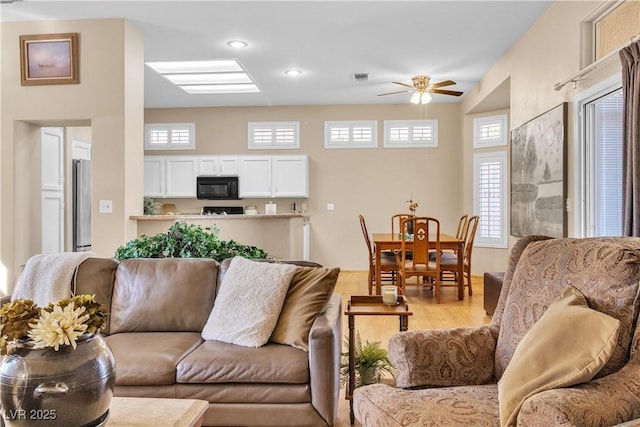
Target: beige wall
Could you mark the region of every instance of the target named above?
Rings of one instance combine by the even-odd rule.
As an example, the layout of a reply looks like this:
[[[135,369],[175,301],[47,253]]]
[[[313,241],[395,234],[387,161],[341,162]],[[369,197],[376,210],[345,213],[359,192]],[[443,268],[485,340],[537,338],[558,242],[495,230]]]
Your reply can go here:
[[[140,200],[142,196],[143,76],[143,43],[141,33],[129,23],[121,19],[103,20],[22,22],[2,24],[2,118],[0,140],[0,186],[2,190],[0,201],[0,261],[0,292],[9,293],[15,268],[33,255],[39,253],[39,191],[30,193],[37,186],[40,126],[91,126],[94,158],[93,169],[93,219],[92,228],[94,251],[103,256],[112,256],[116,247],[134,236],[136,224],[128,219],[129,215],[142,213],[140,203],[133,205],[131,200]],[[80,85],[20,86],[18,36],[28,34],[62,33],[75,32],[80,33]],[[114,214],[97,214],[99,199],[113,199]]]
[[[473,116],[495,114],[483,109],[482,105],[503,82],[509,81],[509,98],[507,104],[510,130],[515,128],[563,102],[568,102],[567,179],[568,196],[573,210],[576,197],[574,190],[576,180],[573,99],[583,90],[594,85],[608,77],[620,72],[620,65],[617,59],[603,65],[580,81],[574,90],[572,83],[555,92],[554,85],[563,81],[581,69],[582,35],[583,21],[602,3],[590,1],[557,1],[546,11],[532,27],[492,68],[475,88],[466,95],[461,107],[465,118],[464,145],[465,173],[462,186],[468,190],[472,185],[472,157],[474,153],[471,128]],[[509,251],[478,248],[474,251],[473,270],[477,272],[503,270]],[[576,236],[572,212],[568,212],[568,236]],[[464,209],[469,210],[472,205],[472,197],[465,192]],[[509,247],[513,245],[518,238],[510,237]],[[472,115],[483,110],[483,114]]]
[[[460,151],[462,134],[459,124],[459,103],[428,105],[426,117],[439,121],[439,147],[427,149],[382,149],[383,120],[420,118],[419,107],[407,103],[398,105],[316,106],[241,108],[157,109],[145,111],[145,122],[196,122],[196,154],[264,154],[299,153],[308,154],[310,159],[310,198],[306,201],[311,215],[310,259],[328,266],[339,266],[346,270],[367,268],[368,258],[358,220],[358,213],[365,216],[370,232],[389,230],[391,214],[408,211],[407,200],[412,196],[421,203],[417,214],[434,216],[441,219],[443,230],[455,232],[463,201],[459,191],[461,187]],[[378,120],[379,147],[375,149],[324,149],[323,128],[325,120]],[[247,150],[247,121],[300,121],[301,150]],[[202,205],[216,205],[212,202],[172,199],[179,210],[198,211]],[[278,205],[278,211],[288,211],[291,200],[274,200]],[[268,199],[242,200],[241,205],[256,203],[261,210]],[[335,211],[326,211],[327,202],[335,205]],[[176,152],[153,152],[168,154]]]

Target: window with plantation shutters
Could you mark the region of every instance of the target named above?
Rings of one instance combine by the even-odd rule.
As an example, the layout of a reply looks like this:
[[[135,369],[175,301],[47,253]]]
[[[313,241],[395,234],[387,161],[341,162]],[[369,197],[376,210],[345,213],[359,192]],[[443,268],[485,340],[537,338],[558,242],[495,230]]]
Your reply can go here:
[[[300,149],[300,141],[299,122],[248,122],[248,149]]]
[[[507,248],[507,226],[506,222],[507,212],[506,170],[507,166],[507,152],[474,153],[474,163],[473,167],[474,181],[473,210],[475,214],[479,215],[479,221],[474,244],[481,247]]]
[[[153,123],[151,124],[145,124],[145,141],[144,146],[145,150],[191,150],[195,149],[195,123]]]
[[[375,148],[378,146],[377,137],[377,121],[325,121],[324,144],[325,148]]]
[[[507,117],[506,113],[501,115],[497,115],[477,118],[473,120],[474,131],[473,138],[474,148],[481,148],[507,145]]]
[[[438,147],[438,120],[384,120],[384,135],[383,146],[386,148],[413,148]]]

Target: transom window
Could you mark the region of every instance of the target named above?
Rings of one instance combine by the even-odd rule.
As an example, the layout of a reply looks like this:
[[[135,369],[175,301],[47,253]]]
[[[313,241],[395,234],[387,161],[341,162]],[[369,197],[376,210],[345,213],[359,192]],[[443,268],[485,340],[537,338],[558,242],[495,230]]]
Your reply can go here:
[[[300,139],[299,122],[248,122],[248,149],[296,149],[300,148]]]
[[[145,150],[191,150],[195,149],[195,123],[154,123],[152,124],[145,124],[145,142],[144,146]]]
[[[413,148],[434,147],[438,147],[438,120],[384,120],[384,139],[383,146],[386,148]]]
[[[324,142],[325,148],[376,148],[378,144],[377,139],[377,121],[325,121],[325,125]]]
[[[474,148],[481,148],[507,145],[507,114],[499,115],[475,118],[473,122],[474,126]]]

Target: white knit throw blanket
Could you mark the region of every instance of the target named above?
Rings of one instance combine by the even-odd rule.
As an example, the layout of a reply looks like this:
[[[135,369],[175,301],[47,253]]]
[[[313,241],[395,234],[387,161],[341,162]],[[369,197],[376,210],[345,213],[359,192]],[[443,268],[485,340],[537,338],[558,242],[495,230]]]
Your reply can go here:
[[[13,292],[11,300],[26,298],[33,300],[37,305],[42,307],[71,295],[71,281],[78,266],[87,258],[96,256],[95,252],[65,252],[61,253],[43,254],[34,256],[27,260],[18,285]]]

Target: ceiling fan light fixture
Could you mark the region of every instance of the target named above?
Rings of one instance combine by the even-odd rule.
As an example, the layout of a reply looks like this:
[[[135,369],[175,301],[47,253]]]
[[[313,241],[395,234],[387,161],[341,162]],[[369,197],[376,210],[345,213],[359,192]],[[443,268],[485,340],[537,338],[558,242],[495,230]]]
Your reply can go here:
[[[421,99],[420,93],[416,92],[415,92],[410,99],[410,102],[417,105],[418,104],[420,103],[420,99]]]
[[[424,93],[421,94],[420,101],[421,104],[425,104],[429,103],[432,99],[432,98],[429,93],[424,92]]]

